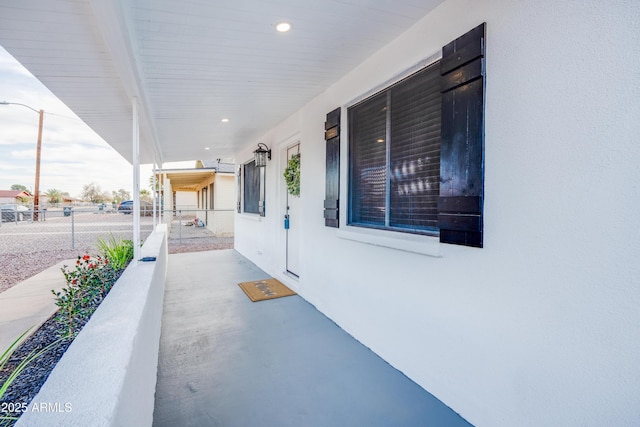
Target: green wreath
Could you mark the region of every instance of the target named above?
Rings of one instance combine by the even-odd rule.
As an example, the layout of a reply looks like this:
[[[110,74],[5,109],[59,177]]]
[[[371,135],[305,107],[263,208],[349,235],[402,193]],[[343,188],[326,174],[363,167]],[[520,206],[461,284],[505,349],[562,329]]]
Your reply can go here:
[[[289,159],[288,164],[284,172],[283,176],[284,176],[288,191],[289,194],[296,196],[300,196],[300,154],[295,154]]]

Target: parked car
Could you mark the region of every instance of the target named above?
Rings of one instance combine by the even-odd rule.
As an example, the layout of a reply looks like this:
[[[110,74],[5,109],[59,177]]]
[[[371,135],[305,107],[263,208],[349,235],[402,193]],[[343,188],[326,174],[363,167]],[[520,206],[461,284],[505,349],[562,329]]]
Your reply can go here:
[[[0,206],[1,213],[1,217],[3,222],[10,222],[26,220],[30,220],[32,214],[30,210],[26,207],[22,205],[14,204],[4,204]]]
[[[153,207],[152,203],[144,201],[140,201],[140,214],[143,216],[149,216],[153,215]],[[125,214],[131,214],[133,210],[133,200],[128,200],[120,203],[118,207],[118,212],[121,212]]]

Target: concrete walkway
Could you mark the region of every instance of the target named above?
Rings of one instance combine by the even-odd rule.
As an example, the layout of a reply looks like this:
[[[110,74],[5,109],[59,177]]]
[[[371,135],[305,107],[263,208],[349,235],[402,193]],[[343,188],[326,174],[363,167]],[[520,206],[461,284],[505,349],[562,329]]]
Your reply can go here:
[[[438,400],[354,339],[299,296],[252,303],[236,283],[267,278],[264,272],[232,249],[206,252],[169,255],[169,273],[166,285],[154,420],[154,426],[368,426],[469,426],[467,422]]]
[[[171,223],[169,239],[174,241],[178,241],[182,239],[204,238],[211,237],[215,237],[214,233],[205,227],[190,225],[187,224],[193,224],[194,215],[187,217],[186,216],[181,220],[174,217]]]
[[[25,331],[32,326],[31,332],[35,332],[41,324],[56,312],[58,308],[55,304],[54,298],[51,292],[52,289],[59,290],[66,285],[65,279],[61,271],[63,265],[73,265],[76,260],[67,260],[59,263],[30,278],[23,281],[0,294],[0,354]]]

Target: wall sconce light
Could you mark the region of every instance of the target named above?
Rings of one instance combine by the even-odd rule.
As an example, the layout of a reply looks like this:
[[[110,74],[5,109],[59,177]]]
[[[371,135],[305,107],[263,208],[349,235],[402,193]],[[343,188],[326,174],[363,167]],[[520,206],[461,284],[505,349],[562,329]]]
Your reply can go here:
[[[255,166],[258,167],[266,167],[267,163],[267,159],[271,161],[271,151],[266,145],[262,143],[258,143],[258,149],[254,150]]]

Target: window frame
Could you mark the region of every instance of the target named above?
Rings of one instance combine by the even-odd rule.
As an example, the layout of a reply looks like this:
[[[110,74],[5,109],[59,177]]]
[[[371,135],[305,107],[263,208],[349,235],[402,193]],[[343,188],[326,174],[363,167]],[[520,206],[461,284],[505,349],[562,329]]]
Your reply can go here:
[[[209,210],[215,210],[214,201],[214,182],[210,183],[208,187],[210,189],[208,190],[209,196]]]
[[[438,237],[440,232],[437,226],[422,229],[394,226],[390,224],[391,195],[392,190],[387,183],[385,198],[385,225],[371,224],[364,222],[354,221],[354,188],[355,182],[353,175],[355,156],[354,151],[352,110],[356,107],[360,106],[369,101],[373,101],[378,97],[387,97],[387,108],[390,102],[391,91],[429,68],[430,72],[437,72],[440,66],[441,54],[434,54],[407,70],[373,89],[346,105],[347,127],[348,138],[347,147],[347,181],[346,185],[347,195],[347,209],[346,224],[351,230],[376,231],[371,236],[379,236],[373,241],[393,239],[401,232],[400,236],[411,235],[425,237]],[[387,114],[386,120],[385,149],[385,163],[386,173],[391,173],[390,159],[392,155],[389,138],[390,134],[390,114]],[[355,233],[341,233],[342,237],[355,240],[361,240],[362,232],[359,231]],[[439,90],[439,83],[436,88]],[[387,177],[386,182],[391,178]],[[392,243],[392,247],[397,246]]]
[[[238,178],[239,182],[238,213],[245,215],[257,216],[266,217],[265,201],[266,175],[264,167],[255,167],[255,159],[251,159],[240,165]],[[247,211],[246,194],[247,191],[246,172],[248,166],[253,164],[253,169],[257,169],[253,173],[257,173],[257,199],[258,205],[256,211]]]
[[[348,108],[382,91],[418,70],[439,60],[441,104],[439,194],[437,206],[438,241],[443,243],[476,248],[484,248],[485,150],[486,64],[486,21],[441,47],[441,52],[434,54],[412,68],[411,72],[404,72],[356,99],[344,107]],[[374,229],[350,223],[351,213],[349,208],[346,217],[342,216],[340,222],[347,222],[349,234],[338,230],[338,236],[368,243],[422,253],[421,248],[408,248],[403,242],[407,240],[422,239],[428,246],[435,238],[412,233]],[[352,181],[348,179],[341,186],[352,201]],[[379,186],[380,179],[372,171],[371,184]],[[352,157],[348,156],[346,170],[351,173]],[[380,161],[374,157],[368,168],[375,168]],[[380,208],[383,204],[365,203],[375,210]],[[325,124],[325,140],[330,132],[328,120]],[[379,195],[374,188],[371,192],[373,196]],[[327,200],[325,200],[325,219],[327,214]],[[350,141],[345,149],[349,155]],[[372,221],[376,220],[376,215],[371,215]]]

